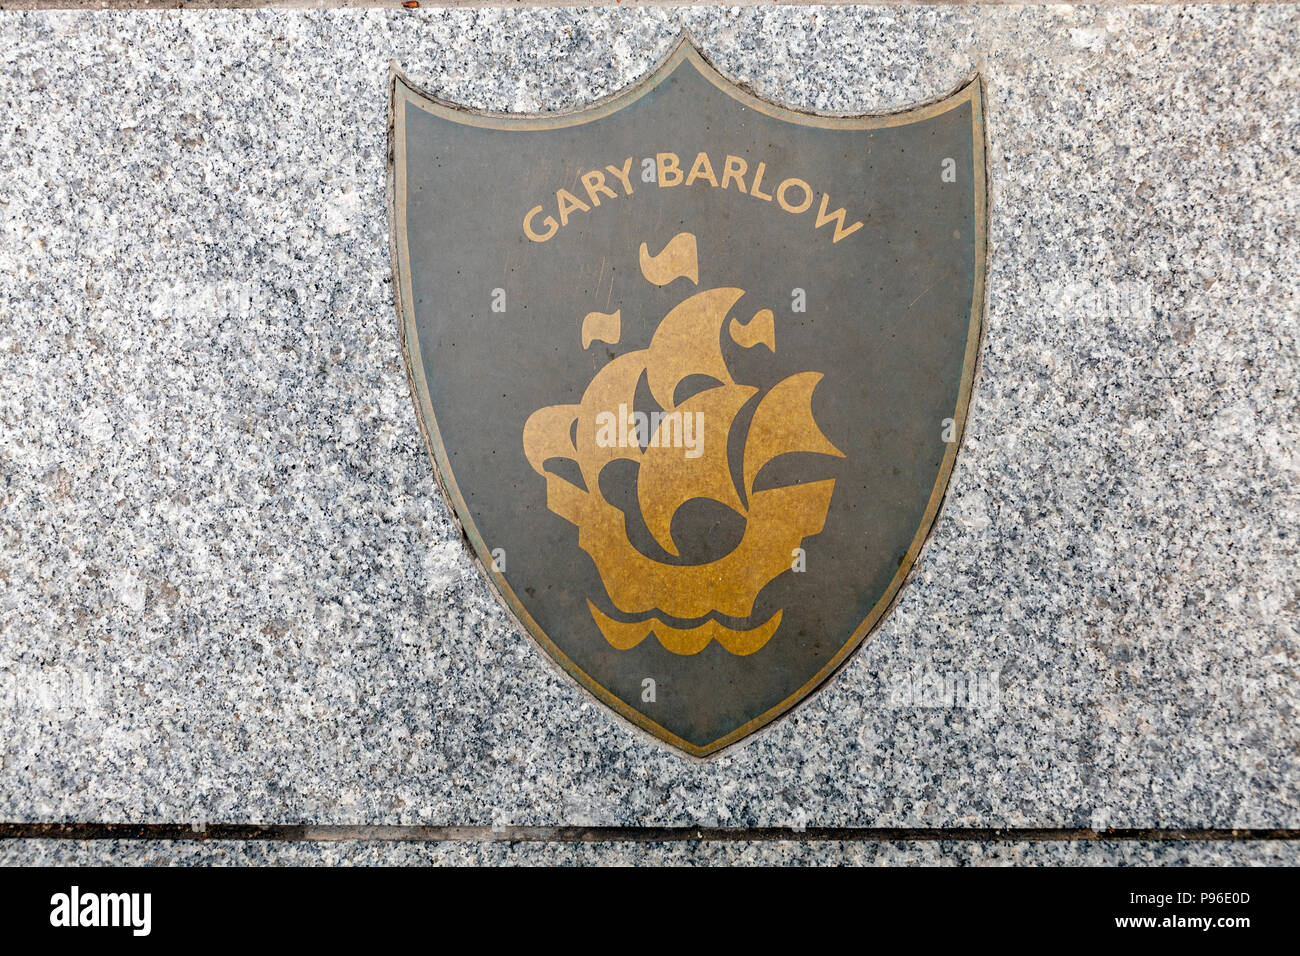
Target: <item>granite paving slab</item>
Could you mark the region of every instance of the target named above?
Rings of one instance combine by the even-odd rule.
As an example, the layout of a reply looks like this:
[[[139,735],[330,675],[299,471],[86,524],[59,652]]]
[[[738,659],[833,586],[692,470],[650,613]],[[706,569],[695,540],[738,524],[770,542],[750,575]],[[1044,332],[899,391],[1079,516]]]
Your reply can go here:
[[[1300,9],[1285,5],[802,7],[0,13],[0,819],[38,821],[195,821],[431,824],[1298,827],[1300,456],[1297,452],[1300,79]],[[965,443],[938,526],[893,614],[829,687],[761,735],[707,763],[689,760],[629,729],[566,680],[512,626],[479,577],[436,489],[403,374],[392,294],[385,204],[387,81],[390,60],[425,89],[473,108],[516,111],[566,110],[619,90],[654,68],[686,27],[721,70],[761,95],[796,107],[859,112],[897,109],[949,90],[974,71],[985,79],[992,202],[986,329]],[[307,860],[346,852],[321,846],[6,843],[3,859]],[[1295,860],[1292,846],[1121,845],[1110,856],[1130,861]],[[358,847],[359,859],[589,858],[593,848]],[[927,860],[1096,859],[1107,850],[1056,845],[924,847]],[[664,849],[680,859],[788,852],[764,846]],[[857,844],[842,852],[885,861],[904,850]],[[651,850],[618,846],[608,858],[635,860]]]
[[[1292,843],[1125,842],[975,843],[963,841],[895,842],[847,842],[747,841],[708,843],[599,843],[525,844],[502,842],[434,843],[386,842],[305,842],[231,841],[187,842],[98,840],[76,841],[0,840],[0,865],[95,866],[340,866],[528,866],[589,865],[613,866],[768,865],[862,866],[899,865],[938,866],[1222,866],[1294,866],[1300,863],[1300,846]]]

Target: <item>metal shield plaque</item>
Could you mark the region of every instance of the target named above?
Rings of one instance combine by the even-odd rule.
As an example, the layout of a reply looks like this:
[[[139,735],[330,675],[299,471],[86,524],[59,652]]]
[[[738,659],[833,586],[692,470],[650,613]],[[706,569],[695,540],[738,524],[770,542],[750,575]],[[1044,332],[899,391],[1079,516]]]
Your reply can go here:
[[[649,77],[608,100],[573,112],[534,116],[488,115],[439,101],[394,75],[391,140],[394,261],[401,335],[416,406],[440,484],[491,587],[538,646],[588,691],[627,720],[693,756],[713,754],[779,717],[824,683],[879,623],[911,569],[940,508],[962,433],[980,335],[985,252],[986,184],[980,83],[975,78],[941,100],[891,115],[824,116],[782,108],[740,89],[685,42]]]

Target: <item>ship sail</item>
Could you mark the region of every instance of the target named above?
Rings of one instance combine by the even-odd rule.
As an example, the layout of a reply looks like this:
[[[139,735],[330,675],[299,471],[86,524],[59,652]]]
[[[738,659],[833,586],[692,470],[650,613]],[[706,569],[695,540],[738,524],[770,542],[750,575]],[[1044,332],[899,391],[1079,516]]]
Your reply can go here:
[[[758,392],[756,388],[740,385],[723,385],[697,393],[686,400],[663,421],[657,434],[643,455],[638,477],[638,503],[649,531],[664,550],[676,557],[679,553],[670,534],[671,519],[681,505],[694,498],[705,498],[720,502],[743,516],[746,512],[734,483],[727,455],[728,438],[732,422],[738,412]],[[684,455],[680,440],[674,442],[665,430],[697,428],[702,432],[693,436],[699,444],[700,454],[694,458]]]
[[[731,307],[744,294],[744,290],[735,288],[716,288],[696,293],[679,304],[665,316],[652,337],[646,362],[648,385],[655,400],[663,409],[672,410],[675,406],[675,391],[682,380],[689,376],[706,375],[725,385],[734,384],[721,350],[720,332]]]
[[[609,440],[610,436],[602,432],[601,422],[623,409],[632,409],[637,385],[645,371],[645,350],[640,350],[627,353],[612,360],[600,370],[588,385],[577,410],[576,447],[578,464],[588,489],[597,489],[600,471],[609,463],[617,459],[641,460],[641,448],[636,444]],[[624,422],[610,419],[615,439],[624,427]]]
[[[845,457],[822,433],[813,416],[811,402],[814,389],[823,376],[817,372],[804,372],[787,377],[770,389],[761,399],[750,425],[746,440],[743,462],[743,481],[747,500],[752,499],[755,479],[764,465],[781,455],[794,452],[818,453],[838,457]]]

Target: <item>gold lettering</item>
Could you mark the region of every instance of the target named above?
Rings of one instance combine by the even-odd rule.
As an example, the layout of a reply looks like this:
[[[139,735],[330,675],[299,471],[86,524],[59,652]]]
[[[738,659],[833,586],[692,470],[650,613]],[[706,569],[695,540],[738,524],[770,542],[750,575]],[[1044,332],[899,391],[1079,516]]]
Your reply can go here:
[[[707,179],[710,185],[716,188],[718,183],[709,159],[706,152],[700,151],[697,156],[686,181],[687,186],[692,185],[696,179]]]
[[[622,168],[620,169],[612,165],[607,165],[605,169],[618,179],[625,191],[625,195],[629,196],[633,194],[633,189],[630,178],[630,171],[634,157],[628,156]]]
[[[572,211],[590,211],[590,207],[564,188],[560,188],[556,193],[561,226],[568,226],[569,216]]]
[[[783,181],[778,188],[777,199],[780,206],[786,211],[793,214],[799,214],[809,209],[812,204],[813,198],[811,187],[803,180],[791,177]],[[786,191],[793,186],[800,188],[804,191],[804,201],[797,207],[791,205],[786,198]]]
[[[656,154],[657,176],[658,185],[662,188],[674,187],[682,182],[683,176],[680,166],[680,160],[677,154],[671,153],[660,153]]]
[[[829,202],[829,195],[824,193],[816,219],[815,228],[819,228],[831,221],[835,221],[833,243],[836,243],[864,226],[861,221],[856,221],[845,230],[844,225],[846,213],[845,208],[839,208],[828,215],[827,210]]]
[[[747,170],[747,162],[743,159],[728,154],[724,163],[724,169],[721,180],[721,188],[726,189],[730,181],[735,180],[737,187],[742,194],[746,194],[746,187],[743,178]]]
[[[690,186],[701,180],[714,187],[725,190],[734,186],[739,193],[767,202],[776,201],[784,211],[796,215],[810,211],[818,194],[806,180],[788,176],[769,194],[761,188],[768,169],[765,162],[757,162],[747,190],[748,161],[732,154],[725,155],[719,179],[708,153],[702,150],[696,154],[688,172],[684,168],[679,154],[672,152],[655,153],[656,176],[659,187]],[[632,171],[637,158],[629,155],[621,164],[587,171],[579,176],[587,201],[567,189],[557,189],[550,215],[542,204],[531,208],[522,221],[524,234],[533,242],[544,242],[554,237],[579,212],[589,212],[601,206],[606,198],[614,199],[633,195]],[[816,212],[814,230],[832,224],[832,242],[836,243],[862,229],[865,222],[850,219],[846,208],[832,208],[829,193],[820,193],[821,202]],[[616,179],[622,193],[610,182]]]
[[[610,198],[618,198],[616,192],[605,184],[604,174],[598,170],[593,170],[580,177],[593,206],[600,207],[599,195],[603,193]]]
[[[559,228],[554,218],[548,215],[543,221],[547,231],[543,233],[536,232],[531,223],[537,215],[542,212],[543,207],[539,205],[529,210],[523,222],[523,230],[529,239],[536,242],[544,242],[553,236]]]

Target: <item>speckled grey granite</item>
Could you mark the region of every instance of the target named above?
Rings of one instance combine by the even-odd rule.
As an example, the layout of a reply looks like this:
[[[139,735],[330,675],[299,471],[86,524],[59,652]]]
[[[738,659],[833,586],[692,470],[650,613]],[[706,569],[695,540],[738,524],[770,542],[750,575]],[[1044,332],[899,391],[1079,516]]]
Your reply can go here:
[[[0,865],[90,866],[119,865],[410,865],[433,866],[462,865],[766,865],[1079,866],[1102,865],[1139,866],[1213,866],[1227,862],[1244,866],[1295,866],[1300,863],[1300,845],[1293,843],[1226,844],[1210,842],[1019,843],[919,842],[847,842],[589,843],[554,844],[490,842],[472,843],[335,842],[317,843],[235,842],[83,841],[38,841],[0,840]]]
[[[774,825],[1300,826],[1298,316],[1300,309],[1300,8],[1271,6],[610,9],[0,15],[0,818],[13,820]],[[401,368],[389,273],[385,195],[386,72],[391,59],[426,88],[471,106],[510,110],[564,109],[616,91],[652,68],[685,24],[723,70],[777,101],[824,110],[882,111],[934,96],[976,69],[987,79],[993,203],[987,330],[966,442],[938,528],[894,614],[827,691],[756,739],[708,764],[688,761],[631,733],[554,671],[495,605],[462,546],[432,480]],[[919,706],[894,692],[902,681],[955,673],[997,674],[993,707]],[[1126,860],[1295,859],[1292,847],[1117,845],[1112,855]],[[584,860],[597,849],[362,847],[361,859],[558,855]],[[343,854],[341,847],[144,846],[163,860]],[[921,859],[1069,859],[1069,848],[916,848]],[[27,842],[4,848],[5,859],[118,852]],[[661,851],[680,858],[785,853],[764,845]],[[882,861],[904,851],[857,844],[842,852]],[[616,846],[610,859],[637,859],[647,847]]]

